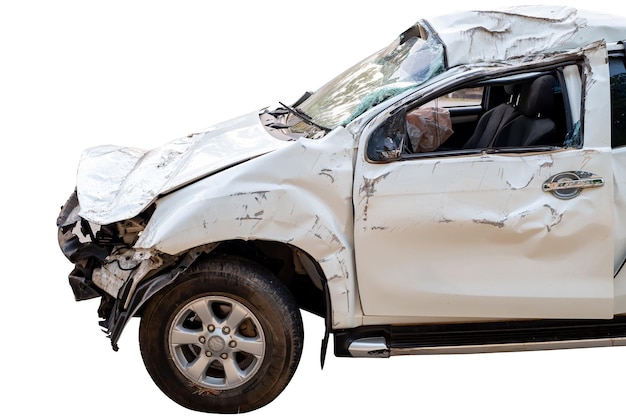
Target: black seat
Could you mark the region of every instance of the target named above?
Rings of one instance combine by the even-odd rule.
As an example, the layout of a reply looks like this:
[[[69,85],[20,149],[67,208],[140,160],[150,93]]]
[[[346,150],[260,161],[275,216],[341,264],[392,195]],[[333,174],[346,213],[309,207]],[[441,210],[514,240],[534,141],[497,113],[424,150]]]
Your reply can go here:
[[[556,124],[548,117],[553,109],[554,103],[554,88],[556,80],[553,75],[544,75],[523,86],[520,95],[518,110],[520,115],[504,126],[494,141],[493,147],[525,147],[553,143],[556,136]]]
[[[508,102],[500,104],[483,114],[478,123],[474,132],[462,148],[464,149],[481,149],[489,147],[492,142],[504,126],[519,115],[519,113],[516,108],[517,95],[520,89],[519,84],[504,85],[504,90],[509,96]]]

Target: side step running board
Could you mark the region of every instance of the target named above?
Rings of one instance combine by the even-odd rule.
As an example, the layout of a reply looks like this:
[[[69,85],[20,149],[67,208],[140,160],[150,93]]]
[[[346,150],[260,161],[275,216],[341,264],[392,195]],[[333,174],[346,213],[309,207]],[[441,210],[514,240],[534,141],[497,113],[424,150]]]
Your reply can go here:
[[[459,346],[422,347],[410,348],[388,348],[384,338],[372,338],[358,339],[352,342],[349,347],[349,351],[352,357],[387,358],[391,356],[410,355],[451,354],[486,353],[544,350],[599,347],[622,346],[626,346],[626,337],[615,338],[611,339],[595,339],[568,341],[546,342],[535,342],[512,344],[473,345]]]
[[[362,357],[385,357],[401,355],[460,353],[476,353],[541,350],[613,346],[626,346],[626,317],[617,317],[611,320],[538,320],[458,324],[400,326],[370,326],[334,332],[335,356]]]

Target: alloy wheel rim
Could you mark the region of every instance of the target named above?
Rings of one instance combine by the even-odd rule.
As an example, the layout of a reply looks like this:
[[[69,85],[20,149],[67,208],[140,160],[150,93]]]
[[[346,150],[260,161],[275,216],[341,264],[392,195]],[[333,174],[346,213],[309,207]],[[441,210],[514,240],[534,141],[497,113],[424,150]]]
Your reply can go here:
[[[265,336],[258,318],[241,302],[226,296],[209,295],[192,300],[181,308],[173,320],[168,332],[168,343],[173,361],[180,372],[188,379],[199,386],[209,389],[226,390],[238,387],[250,380],[258,371],[265,356]]]

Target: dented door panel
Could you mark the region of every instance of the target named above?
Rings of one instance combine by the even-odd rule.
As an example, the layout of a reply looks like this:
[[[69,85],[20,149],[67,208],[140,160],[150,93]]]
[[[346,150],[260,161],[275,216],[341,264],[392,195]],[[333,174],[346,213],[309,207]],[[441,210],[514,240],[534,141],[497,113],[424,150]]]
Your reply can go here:
[[[357,161],[354,192],[355,216],[355,246],[362,308],[365,316],[395,316],[398,322],[453,318],[612,318],[614,313],[613,188],[613,163],[610,151],[608,73],[605,63],[606,49],[598,43],[586,51],[583,79],[585,80],[583,112],[584,149],[573,148],[537,153],[483,154],[464,156],[403,160],[381,164],[369,163],[361,151]],[[543,190],[546,181],[558,173],[578,171],[603,179],[603,185],[585,189],[575,198],[563,199]],[[364,137],[373,131],[373,126],[364,130]]]
[[[454,317],[553,318],[607,318],[613,315],[612,246],[606,244],[612,233],[612,184],[586,191],[574,199],[561,200],[542,190],[542,183],[553,174],[576,167],[601,174],[610,182],[610,154],[573,150],[544,155],[490,155],[453,159],[409,161],[386,165],[364,165],[358,198],[355,237],[360,290],[365,315],[374,315]]]

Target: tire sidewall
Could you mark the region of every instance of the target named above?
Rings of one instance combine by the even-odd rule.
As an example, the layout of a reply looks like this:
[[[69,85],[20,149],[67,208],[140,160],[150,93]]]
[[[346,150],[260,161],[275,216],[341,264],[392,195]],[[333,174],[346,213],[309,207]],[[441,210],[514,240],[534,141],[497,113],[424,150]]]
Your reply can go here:
[[[245,412],[261,407],[275,398],[285,387],[294,372],[289,370],[292,360],[299,361],[301,346],[292,346],[292,331],[302,334],[302,322],[294,319],[293,310],[295,303],[282,284],[262,268],[245,263],[214,262],[205,263],[189,270],[184,279],[168,288],[147,307],[140,328],[140,344],[146,368],[159,388],[172,399],[187,408],[200,411],[215,411],[225,413]],[[189,380],[179,371],[173,361],[169,345],[169,330],[178,312],[192,301],[207,296],[224,296],[243,304],[258,319],[263,331],[266,345],[262,364],[255,374],[242,385],[228,390],[208,389]]]

